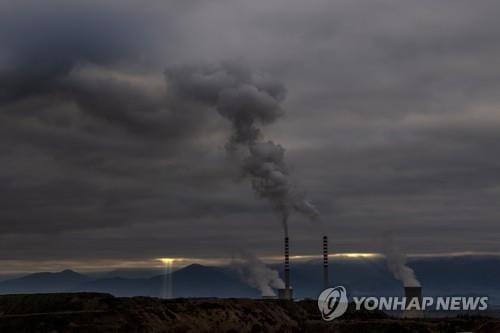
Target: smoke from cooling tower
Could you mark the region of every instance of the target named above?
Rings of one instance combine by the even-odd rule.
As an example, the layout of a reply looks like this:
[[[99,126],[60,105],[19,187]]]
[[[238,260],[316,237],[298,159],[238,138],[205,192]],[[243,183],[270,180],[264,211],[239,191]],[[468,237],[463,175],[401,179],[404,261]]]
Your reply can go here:
[[[397,280],[401,281],[405,287],[417,287],[421,286],[419,281],[417,279],[415,273],[412,268],[407,265],[407,259],[406,255],[402,253],[395,243],[392,237],[388,235],[388,238],[385,243],[386,247],[384,253],[389,270]]]
[[[251,286],[260,290],[262,296],[275,296],[275,293],[273,289],[280,289],[285,287],[285,283],[280,279],[278,272],[268,267],[253,254],[246,252],[241,252],[242,261],[234,262],[232,265],[235,270],[238,271],[243,280]]]
[[[313,219],[319,216],[317,209],[289,182],[289,171],[285,162],[285,150],[281,145],[263,139],[261,127],[274,122],[284,114],[281,104],[285,96],[285,90],[282,85],[258,74],[252,73],[238,66],[227,64],[218,65],[174,66],[167,68],[165,72],[170,98],[184,104],[188,102],[196,106],[215,110],[232,124],[232,134],[226,145],[226,150],[231,159],[238,163],[245,177],[249,178],[252,187],[257,196],[270,202],[274,209],[281,214],[285,235],[288,235],[287,219],[290,211],[296,211]]]

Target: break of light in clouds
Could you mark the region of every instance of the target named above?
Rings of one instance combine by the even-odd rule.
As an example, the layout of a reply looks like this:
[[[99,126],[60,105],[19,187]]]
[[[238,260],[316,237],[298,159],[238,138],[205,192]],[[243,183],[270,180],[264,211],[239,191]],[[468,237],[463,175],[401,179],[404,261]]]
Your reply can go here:
[[[232,257],[208,258],[188,258],[174,257],[172,258],[161,258],[138,260],[126,260],[128,259],[114,260],[110,259],[104,260],[97,259],[79,260],[0,260],[0,264],[2,268],[0,272],[0,278],[13,274],[31,273],[35,271],[40,272],[50,272],[61,271],[65,269],[73,269],[82,272],[102,272],[126,270],[160,270],[164,268],[166,262],[170,262],[175,270],[192,264],[197,264],[213,266],[225,266],[230,265],[235,261],[242,260]],[[469,257],[478,258],[500,258],[500,252],[449,252],[445,253],[407,254],[409,260],[430,259],[455,258],[465,258]],[[367,260],[377,260],[384,259],[384,255],[380,253],[343,253],[329,254],[330,262],[349,260],[363,262]],[[295,255],[290,257],[291,263],[312,262],[322,260],[322,255]],[[280,264],[283,260],[282,256],[265,256],[260,258],[265,264]]]
[[[263,127],[264,136],[286,147],[291,176],[321,213],[334,253],[372,253],[381,251],[376,236],[389,229],[395,234],[402,251],[419,255],[456,252],[499,253],[500,146],[500,70],[499,1],[464,1],[324,0],[190,1],[166,1],[146,5],[131,1],[88,1],[80,3],[22,1],[0,1],[0,137],[0,185],[0,260],[15,262],[78,262],[90,266],[106,260],[113,262],[145,262],[160,257],[206,258],[229,258],[234,244],[244,243],[266,258],[281,253],[281,225],[267,203],[258,200],[227,162],[223,146],[231,134],[230,123],[194,108],[177,108],[169,103],[163,72],[170,65],[231,62],[281,81],[287,92],[281,122]],[[315,255],[320,253],[320,233],[299,215],[290,216],[292,255]]]

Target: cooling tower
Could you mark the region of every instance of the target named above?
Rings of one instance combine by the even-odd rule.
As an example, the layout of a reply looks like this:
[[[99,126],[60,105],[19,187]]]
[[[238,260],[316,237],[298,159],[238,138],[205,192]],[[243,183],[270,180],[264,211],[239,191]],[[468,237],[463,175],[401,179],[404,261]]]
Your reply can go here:
[[[415,298],[418,302],[419,309],[421,306],[422,304],[422,288],[419,286],[415,287],[404,287],[406,302],[406,307],[407,307],[411,304],[412,300],[415,302],[414,300]],[[408,318],[422,318],[423,316],[423,310],[417,309],[411,308],[413,309],[405,310],[403,313],[403,317]]]

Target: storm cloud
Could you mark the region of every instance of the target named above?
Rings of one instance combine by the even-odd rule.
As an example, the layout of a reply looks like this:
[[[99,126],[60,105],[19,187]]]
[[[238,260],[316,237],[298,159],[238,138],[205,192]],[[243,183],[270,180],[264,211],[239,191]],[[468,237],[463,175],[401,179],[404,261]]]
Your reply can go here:
[[[208,116],[193,105],[173,103],[162,73],[171,66],[231,63],[273,78],[266,82],[287,111],[278,123],[268,124],[263,130],[265,137],[286,147],[291,179],[297,180],[321,212],[334,251],[368,252],[378,250],[371,235],[392,229],[405,253],[468,251],[498,252],[500,181],[500,100],[500,55],[498,2],[485,0],[472,5],[466,0],[426,1],[301,1],[187,1],[141,4],[131,1],[90,1],[71,5],[66,2],[0,2],[0,185],[0,259],[18,260],[109,259],[122,260],[173,256],[228,257],[228,249],[220,242],[228,238],[246,240],[264,256],[280,253],[280,228],[268,206],[255,198],[250,189],[238,182],[238,174],[225,159],[225,144],[233,132],[229,121]],[[297,215],[290,220],[295,253],[320,253],[317,233]]]

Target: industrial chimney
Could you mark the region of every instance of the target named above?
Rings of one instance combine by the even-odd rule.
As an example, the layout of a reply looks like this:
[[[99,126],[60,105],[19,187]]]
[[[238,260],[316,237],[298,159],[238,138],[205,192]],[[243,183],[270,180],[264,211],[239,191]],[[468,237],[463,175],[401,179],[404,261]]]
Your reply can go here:
[[[290,276],[289,257],[289,239],[290,238],[286,237],[284,239],[284,266],[285,284],[285,288],[288,289],[290,288]]]
[[[293,291],[291,287],[290,286],[290,276],[289,255],[289,238],[285,236],[284,241],[284,271],[285,287],[284,289],[280,289],[278,290],[278,294],[280,299],[292,299],[293,297]]]
[[[329,274],[328,269],[329,263],[329,259],[328,254],[329,256],[328,245],[328,238],[325,234],[325,236],[323,236],[323,289],[325,289],[329,288]]]

